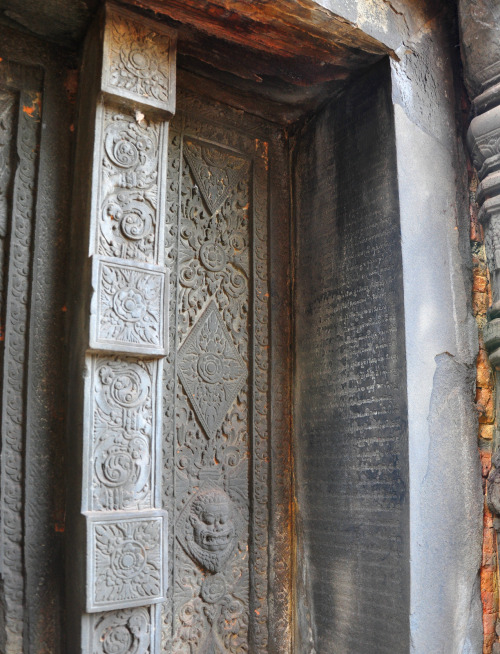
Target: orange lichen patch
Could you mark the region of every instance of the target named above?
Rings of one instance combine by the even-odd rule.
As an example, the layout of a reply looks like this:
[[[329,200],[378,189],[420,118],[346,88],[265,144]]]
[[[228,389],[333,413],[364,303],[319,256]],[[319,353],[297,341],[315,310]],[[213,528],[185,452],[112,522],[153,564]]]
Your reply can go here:
[[[41,105],[41,99],[39,94],[37,93],[35,96],[31,105],[23,105],[22,109],[25,114],[33,118],[39,118]]]
[[[493,429],[494,429],[493,425],[484,424],[480,424],[479,427],[479,435],[480,439],[490,441],[493,439]]]
[[[476,406],[479,416],[479,422],[482,423],[491,424],[494,419],[494,404],[492,394],[492,390],[489,388],[476,387]]]
[[[488,475],[490,471],[491,467],[491,452],[482,450],[480,450],[480,460],[481,464],[482,476],[485,480]]]

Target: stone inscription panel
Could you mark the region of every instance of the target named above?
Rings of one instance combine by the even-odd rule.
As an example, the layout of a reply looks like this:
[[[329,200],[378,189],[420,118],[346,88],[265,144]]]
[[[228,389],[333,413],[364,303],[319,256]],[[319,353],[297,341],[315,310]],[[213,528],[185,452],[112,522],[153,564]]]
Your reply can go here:
[[[403,295],[394,140],[388,71],[382,64],[350,91],[343,100],[326,108],[302,136],[296,172],[298,229],[296,355],[297,490],[302,514],[306,551],[309,557],[314,615],[320,651],[395,653],[408,651],[408,562],[407,443]]]

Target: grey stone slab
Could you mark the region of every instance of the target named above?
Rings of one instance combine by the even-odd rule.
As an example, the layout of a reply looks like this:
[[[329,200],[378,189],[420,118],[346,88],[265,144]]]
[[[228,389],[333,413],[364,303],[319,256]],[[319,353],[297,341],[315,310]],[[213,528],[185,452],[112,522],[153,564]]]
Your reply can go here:
[[[389,68],[385,61],[360,79],[341,100],[326,107],[297,139],[299,151],[296,173],[296,210],[297,216],[295,426],[296,487],[299,528],[297,572],[300,580],[301,651],[310,651],[311,640],[316,652],[353,652],[402,653],[409,651],[409,534],[408,447],[402,268],[396,176],[395,142]],[[309,595],[310,604],[302,605]]]
[[[91,302],[90,331],[89,341],[90,349],[146,355],[164,355],[167,351],[168,327],[164,307],[168,300],[168,270],[147,264],[138,264],[116,258],[93,256],[92,276],[94,293]]]
[[[106,28],[104,33],[103,50],[102,91],[122,104],[147,110],[156,109],[161,111],[165,118],[175,113],[176,41],[176,31],[157,21],[152,21],[124,9],[112,3],[106,5]]]
[[[120,511],[87,513],[87,611],[92,612],[147,605],[164,601],[166,579],[167,561],[166,535],[167,531],[167,513],[159,510],[132,512]]]

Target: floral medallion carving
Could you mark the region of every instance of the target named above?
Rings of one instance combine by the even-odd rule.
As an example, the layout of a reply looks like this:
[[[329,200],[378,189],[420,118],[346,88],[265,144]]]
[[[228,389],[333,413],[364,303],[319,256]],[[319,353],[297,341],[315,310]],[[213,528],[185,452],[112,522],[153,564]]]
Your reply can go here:
[[[163,353],[164,340],[163,304],[165,281],[165,273],[157,270],[108,261],[97,260],[97,311],[94,317],[95,325],[95,339],[96,347],[103,346],[110,349],[135,352],[147,351]]]
[[[161,162],[164,152],[163,138],[164,126],[160,121],[136,120],[134,116],[126,114],[110,106],[105,106],[101,109],[102,131],[102,149],[99,185],[98,252],[103,255],[153,263],[158,262],[161,221],[161,190],[158,185]]]
[[[238,507],[224,490],[215,486],[211,486],[197,493],[186,506],[179,518],[176,532],[182,546],[197,564],[211,572],[219,572],[227,562],[236,547],[241,530],[241,517]],[[202,594],[210,604],[217,601],[217,594],[224,595],[225,585],[219,576],[219,582],[205,582]]]
[[[156,428],[158,362],[114,357],[93,359],[92,372],[94,403],[92,429],[91,462],[89,485],[92,489],[91,506],[92,510],[121,510],[131,508],[153,508],[154,465],[156,454],[153,445]]]
[[[187,394],[208,436],[212,437],[220,427],[231,405],[242,387],[246,374],[246,367],[233,342],[213,300],[208,306],[184,342],[178,354],[178,366],[179,374]]]
[[[95,616],[92,638],[93,646],[92,654],[149,654],[151,650],[151,618],[149,610],[143,607],[106,612]]]
[[[107,17],[109,27],[106,31],[104,45],[103,89],[109,93],[123,97],[173,113],[175,109],[175,32],[165,27],[141,17],[136,17],[115,7],[109,7]]]
[[[88,610],[92,611],[141,605],[162,600],[164,585],[163,558],[163,517],[157,510],[155,515],[148,516],[143,512],[121,519],[112,514],[100,517],[98,513],[94,513],[89,524],[89,543],[91,564],[88,568]]]

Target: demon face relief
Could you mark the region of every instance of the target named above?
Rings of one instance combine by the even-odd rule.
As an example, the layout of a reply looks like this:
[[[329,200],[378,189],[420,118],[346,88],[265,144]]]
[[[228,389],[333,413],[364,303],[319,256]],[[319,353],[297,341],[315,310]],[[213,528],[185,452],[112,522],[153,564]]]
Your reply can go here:
[[[188,554],[198,563],[207,570],[211,572],[219,572],[232,553],[237,542],[239,527],[239,513],[234,503],[226,492],[216,487],[199,492],[186,507],[180,518],[182,524],[179,534],[182,539],[182,543]]]

